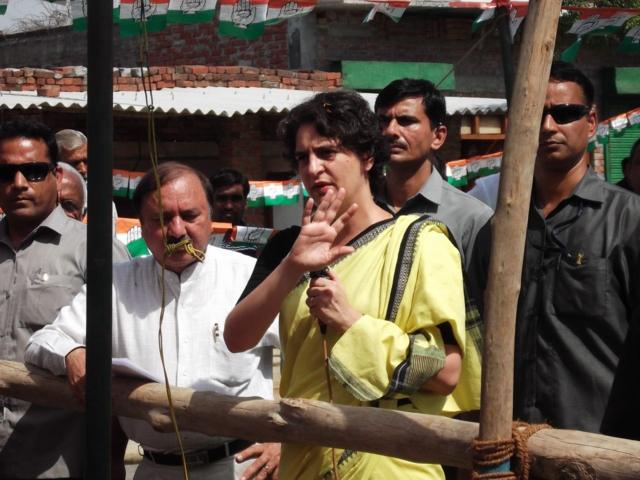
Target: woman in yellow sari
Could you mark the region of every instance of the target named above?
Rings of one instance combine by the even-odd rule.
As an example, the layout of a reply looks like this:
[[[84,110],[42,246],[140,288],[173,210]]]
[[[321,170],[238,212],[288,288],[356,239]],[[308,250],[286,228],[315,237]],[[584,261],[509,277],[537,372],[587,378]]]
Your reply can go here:
[[[321,338],[325,334],[329,347],[329,367],[335,404],[373,406],[425,413],[452,415],[460,411],[455,393],[465,341],[463,288],[460,258],[443,225],[417,216],[393,217],[373,201],[369,185],[369,173],[387,158],[377,119],[365,101],[354,92],[322,93],[293,109],[279,127],[286,149],[311,197],[304,209],[302,226],[281,231],[264,249],[241,300],[226,320],[224,337],[231,352],[252,348],[278,314],[284,361],[280,389],[282,396],[329,401]],[[443,479],[442,468],[363,452],[335,449],[339,479]],[[284,443],[279,476],[284,479],[334,479],[331,448]],[[325,277],[312,274],[325,269]]]

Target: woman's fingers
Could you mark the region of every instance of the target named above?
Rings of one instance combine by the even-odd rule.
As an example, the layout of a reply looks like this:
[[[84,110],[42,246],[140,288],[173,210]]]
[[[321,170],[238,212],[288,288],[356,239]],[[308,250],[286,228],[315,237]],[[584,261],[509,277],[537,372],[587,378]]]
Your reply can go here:
[[[313,209],[314,202],[312,198],[309,198],[306,202],[304,207],[302,221],[302,226],[304,226],[310,223],[311,221],[311,217]]]
[[[342,230],[352,217],[357,210],[358,209],[358,205],[354,203],[341,215],[334,221],[332,225],[337,234]]]

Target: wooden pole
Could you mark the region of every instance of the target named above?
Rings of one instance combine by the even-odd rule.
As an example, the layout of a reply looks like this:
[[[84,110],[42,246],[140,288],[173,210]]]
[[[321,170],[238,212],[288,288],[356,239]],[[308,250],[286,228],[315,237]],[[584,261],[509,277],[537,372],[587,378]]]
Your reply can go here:
[[[511,102],[509,123],[501,169],[501,178],[497,208],[492,224],[492,251],[484,315],[485,322],[480,425],[480,440],[490,441],[511,439],[512,434],[513,396],[513,362],[516,310],[520,287],[524,249],[534,165],[538,143],[539,128],[553,53],[558,22],[561,9],[561,0],[532,0],[529,5]]]
[[[471,443],[478,433],[478,424],[456,420],[441,416],[424,415],[376,408],[339,406],[317,401],[286,399],[279,402],[250,398],[238,398],[174,387],[172,391],[178,422],[182,429],[211,435],[236,437],[259,441],[281,441],[348,448],[402,458],[418,462],[437,463],[467,468],[471,466]],[[586,479],[613,480],[637,480],[640,476],[640,443],[588,433],[548,429],[537,433],[528,441],[533,476],[547,480]],[[23,364],[0,360],[0,394],[55,408],[82,409],[73,397],[65,378],[27,369]],[[172,432],[171,422],[167,413],[168,403],[163,385],[115,377],[112,384],[113,412],[118,415],[147,420],[159,431]]]

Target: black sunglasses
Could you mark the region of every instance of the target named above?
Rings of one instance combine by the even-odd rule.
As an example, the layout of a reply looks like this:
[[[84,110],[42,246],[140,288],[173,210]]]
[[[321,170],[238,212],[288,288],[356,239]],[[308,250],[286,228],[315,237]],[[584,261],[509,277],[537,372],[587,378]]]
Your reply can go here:
[[[49,173],[55,169],[55,165],[45,162],[32,162],[34,163],[12,164],[0,164],[0,182],[8,183],[13,181],[17,172],[19,172],[30,182],[39,182],[44,180]]]
[[[581,104],[559,104],[543,108],[542,122],[546,117],[547,115],[551,115],[555,123],[561,125],[567,124],[576,121],[586,115],[591,109],[589,106]]]

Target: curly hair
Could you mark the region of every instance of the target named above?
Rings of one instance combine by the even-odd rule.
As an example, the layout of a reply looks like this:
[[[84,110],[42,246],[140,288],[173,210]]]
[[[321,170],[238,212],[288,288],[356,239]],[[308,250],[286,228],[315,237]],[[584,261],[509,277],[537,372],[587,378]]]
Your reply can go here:
[[[383,137],[381,127],[377,118],[364,98],[355,92],[351,91],[333,91],[318,94],[293,108],[289,113],[280,123],[278,129],[279,138],[283,140],[285,148],[284,155],[291,163],[295,171],[297,167],[295,156],[297,134],[300,127],[307,124],[313,125],[320,136],[338,140],[343,147],[355,153],[362,159],[373,157],[374,161],[374,167],[371,171],[376,171],[388,160],[389,152],[387,140]]]

